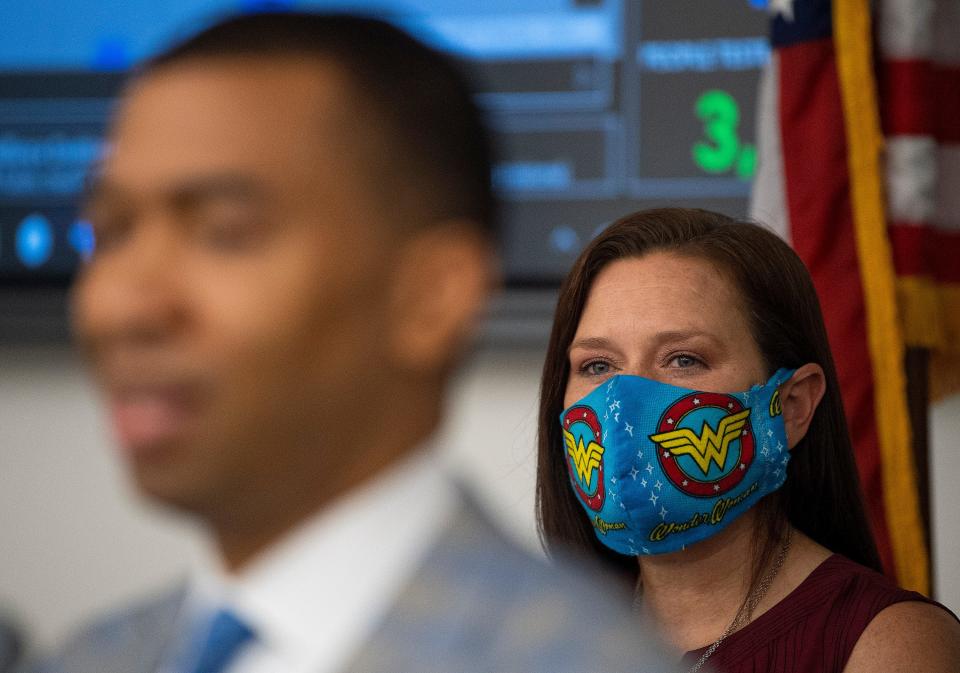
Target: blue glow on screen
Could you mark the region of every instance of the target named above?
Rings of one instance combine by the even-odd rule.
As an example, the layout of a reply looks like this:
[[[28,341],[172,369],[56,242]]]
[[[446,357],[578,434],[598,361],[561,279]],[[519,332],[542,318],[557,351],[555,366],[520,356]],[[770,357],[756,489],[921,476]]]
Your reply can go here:
[[[561,225],[552,229],[549,237],[551,247],[556,251],[563,254],[571,255],[577,252],[581,246],[581,242],[576,230],[568,226]]]
[[[30,268],[39,267],[49,260],[53,252],[54,238],[52,226],[44,216],[34,213],[23,219],[17,229],[15,241],[17,255],[23,265]]]
[[[76,220],[71,225],[68,231],[68,241],[70,245],[82,259],[86,260],[90,258],[94,252],[95,242],[94,231],[92,225],[88,222],[84,220]]]

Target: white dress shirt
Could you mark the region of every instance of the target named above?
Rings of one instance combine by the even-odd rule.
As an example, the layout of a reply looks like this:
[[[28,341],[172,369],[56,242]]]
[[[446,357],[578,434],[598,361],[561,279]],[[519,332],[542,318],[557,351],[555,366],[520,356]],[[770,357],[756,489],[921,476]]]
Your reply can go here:
[[[345,667],[379,620],[384,616],[452,515],[456,500],[455,491],[430,450],[422,450],[367,484],[341,498],[271,547],[235,576],[215,567],[197,571],[186,602],[188,613],[195,616],[227,607],[252,628],[256,635],[229,667],[229,673],[333,673]]]

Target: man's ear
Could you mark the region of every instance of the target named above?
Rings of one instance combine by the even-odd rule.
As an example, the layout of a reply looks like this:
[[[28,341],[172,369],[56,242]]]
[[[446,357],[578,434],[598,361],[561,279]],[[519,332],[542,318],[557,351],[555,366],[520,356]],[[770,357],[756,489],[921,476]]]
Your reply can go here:
[[[809,363],[798,368],[791,378],[780,387],[780,396],[788,446],[791,450],[805,437],[816,410],[825,392],[826,385],[824,371],[818,364]]]
[[[426,374],[433,372],[440,373],[455,361],[474,335],[498,275],[492,244],[478,226],[468,221],[453,220],[429,226],[414,232],[401,243],[393,282],[390,288],[390,336],[390,351],[396,366]]]

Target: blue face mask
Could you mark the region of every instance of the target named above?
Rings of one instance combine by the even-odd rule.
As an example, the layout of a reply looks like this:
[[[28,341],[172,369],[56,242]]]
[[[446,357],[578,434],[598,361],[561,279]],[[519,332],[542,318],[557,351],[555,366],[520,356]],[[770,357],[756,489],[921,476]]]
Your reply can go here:
[[[563,449],[572,488],[594,527],[600,542],[625,556],[675,552],[718,533],[766,495],[778,489],[785,481],[789,454],[781,409],[779,387],[796,371],[780,369],[763,387],[758,385],[745,392],[728,394],[694,391],[631,375],[614,376],[560,415],[564,441]]]

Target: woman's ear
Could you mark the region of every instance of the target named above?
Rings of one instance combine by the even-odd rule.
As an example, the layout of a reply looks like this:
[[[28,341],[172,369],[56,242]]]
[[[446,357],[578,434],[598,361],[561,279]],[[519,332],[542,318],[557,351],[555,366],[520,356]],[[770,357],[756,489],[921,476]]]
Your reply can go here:
[[[805,437],[816,410],[825,392],[826,384],[824,372],[819,364],[809,363],[798,368],[791,378],[780,387],[780,396],[788,446],[791,450]]]

